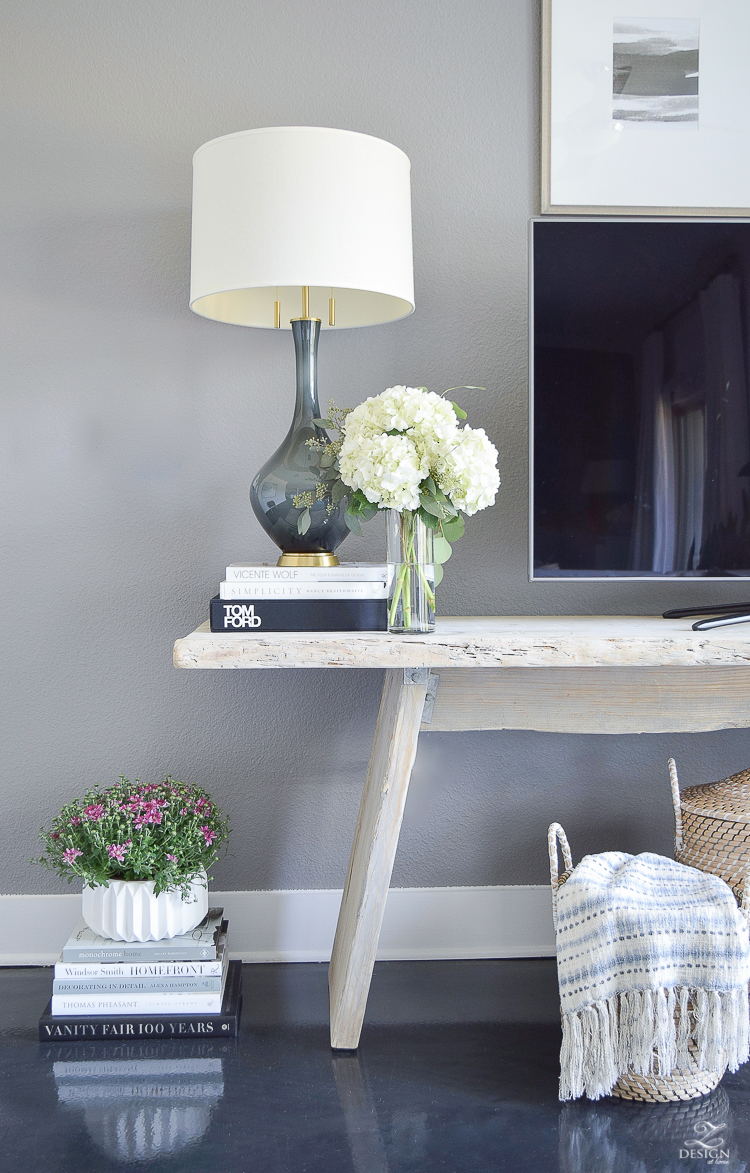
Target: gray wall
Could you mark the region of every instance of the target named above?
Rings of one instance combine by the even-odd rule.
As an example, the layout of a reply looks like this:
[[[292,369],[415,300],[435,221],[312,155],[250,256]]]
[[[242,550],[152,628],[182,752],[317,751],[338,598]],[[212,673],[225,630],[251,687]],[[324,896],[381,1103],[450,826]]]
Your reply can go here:
[[[321,397],[352,405],[394,383],[487,386],[462,396],[472,424],[485,427],[500,449],[503,484],[495,507],[472,519],[439,594],[442,613],[648,613],[733,590],[708,584],[535,583],[526,580],[527,500],[526,223],[538,206],[538,5],[536,0],[155,0],[4,0],[2,7],[0,150],[0,353],[2,357],[2,565],[4,597],[1,891],[64,891],[51,875],[29,865],[39,826],[87,783],[173,775],[209,786],[235,822],[232,853],[215,871],[223,888],[341,886],[379,697],[379,672],[174,672],[171,642],[201,621],[227,561],[276,556],[250,514],[248,481],[289,425],[294,359],[289,334],[244,330],[198,319],[187,310],[191,153],[208,138],[243,128],[279,124],[333,125],[378,135],[402,147],[412,160],[417,313],[399,324],[323,336],[320,355]],[[697,736],[579,737],[521,733],[433,734],[422,738],[394,878],[398,886],[545,881],[545,829],[552,817],[566,824],[577,852],[609,848],[669,850],[670,816],[665,758],[673,750],[689,783],[719,777],[750,764],[750,732]],[[364,538],[347,540],[346,557],[382,558],[383,530],[374,522]]]

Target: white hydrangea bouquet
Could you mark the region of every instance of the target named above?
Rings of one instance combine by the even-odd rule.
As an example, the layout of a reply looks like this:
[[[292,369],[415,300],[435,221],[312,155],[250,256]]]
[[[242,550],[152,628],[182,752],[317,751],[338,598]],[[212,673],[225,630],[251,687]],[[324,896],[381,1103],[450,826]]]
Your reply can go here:
[[[329,419],[316,422],[339,431],[340,439],[318,447],[326,494],[334,504],[348,495],[347,523],[354,532],[361,532],[360,522],[369,520],[380,510],[392,511],[389,529],[389,561],[397,565],[389,603],[389,627],[398,630],[425,630],[415,610],[414,594],[419,593],[434,617],[434,588],[442,578],[442,567],[451,555],[451,545],[464,534],[464,515],[470,516],[493,504],[500,481],[497,466],[497,451],[483,430],[460,425],[467,415],[457,404],[424,388],[395,386],[347,411],[332,406]]]

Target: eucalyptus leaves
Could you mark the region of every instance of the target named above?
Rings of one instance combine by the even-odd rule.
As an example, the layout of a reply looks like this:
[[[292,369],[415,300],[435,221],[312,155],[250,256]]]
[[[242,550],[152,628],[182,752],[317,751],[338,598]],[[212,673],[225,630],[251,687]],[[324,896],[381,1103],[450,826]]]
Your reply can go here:
[[[460,425],[467,415],[456,403],[421,388],[396,386],[368,399],[352,410],[332,408],[329,419],[314,422],[339,431],[340,440],[324,443],[310,441],[318,450],[322,477],[317,499],[326,499],[331,508],[348,495],[346,521],[351,531],[360,532],[360,522],[370,520],[379,510],[392,509],[413,513],[432,531],[436,585],[442,577],[442,566],[451,555],[451,545],[464,534],[464,518],[493,504],[498,486],[497,451],[483,430]],[[302,511],[297,523],[300,534],[308,529],[310,502],[294,501]]]

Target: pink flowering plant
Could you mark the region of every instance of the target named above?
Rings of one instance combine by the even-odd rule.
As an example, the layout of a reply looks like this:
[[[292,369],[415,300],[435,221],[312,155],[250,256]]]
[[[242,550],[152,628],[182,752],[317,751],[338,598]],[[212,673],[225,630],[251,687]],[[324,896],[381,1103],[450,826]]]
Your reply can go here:
[[[53,870],[70,882],[76,877],[82,878],[84,886],[108,886],[109,880],[153,880],[155,896],[166,890],[181,891],[184,899],[188,898],[191,884],[198,873],[209,870],[218,859],[230,832],[228,821],[202,787],[183,783],[167,777],[161,783],[141,784],[137,779],[133,784],[122,776],[119,782],[105,789],[96,786],[88,789],[83,797],[64,805],[49,831],[41,830],[40,836],[45,846],[41,857],[32,861]]]

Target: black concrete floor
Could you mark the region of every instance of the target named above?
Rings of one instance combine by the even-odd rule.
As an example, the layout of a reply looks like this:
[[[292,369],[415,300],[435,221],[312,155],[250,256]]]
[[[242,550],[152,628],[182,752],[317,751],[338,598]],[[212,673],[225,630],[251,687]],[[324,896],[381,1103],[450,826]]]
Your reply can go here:
[[[750,1166],[750,1063],[705,1099],[674,1105],[631,1105],[612,1099],[561,1106],[557,1100],[557,1060],[560,1032],[554,961],[463,961],[377,964],[359,1053],[331,1053],[328,1043],[325,965],[244,966],[243,1026],[238,1041],[39,1044],[36,1022],[50,994],[50,969],[0,969],[0,1170],[11,1173],[363,1173],[490,1173],[673,1173],[718,1168],[724,1173],[746,1173]]]

